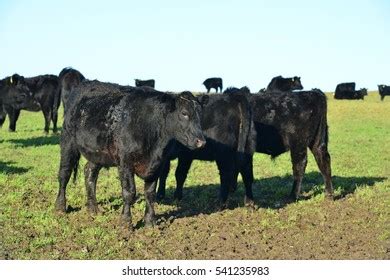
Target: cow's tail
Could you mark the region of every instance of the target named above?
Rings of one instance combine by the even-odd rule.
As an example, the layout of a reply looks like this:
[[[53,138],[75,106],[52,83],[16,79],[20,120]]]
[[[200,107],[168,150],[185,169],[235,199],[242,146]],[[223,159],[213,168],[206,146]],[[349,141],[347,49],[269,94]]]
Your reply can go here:
[[[255,138],[253,136],[254,126],[252,116],[252,111],[247,96],[243,94],[237,95],[231,95],[235,98],[239,98],[238,103],[238,107],[240,120],[239,125],[238,142],[237,146],[238,158],[238,163],[241,164],[245,158],[248,153],[250,153],[250,150],[254,149],[251,140]]]
[[[316,101],[318,106],[317,113],[320,115],[318,119],[319,120],[317,126],[316,132],[312,143],[312,147],[323,147],[327,149],[328,144],[329,140],[329,136],[327,120],[327,102],[325,94],[321,91],[320,90],[316,90],[318,94],[317,98],[316,96]]]

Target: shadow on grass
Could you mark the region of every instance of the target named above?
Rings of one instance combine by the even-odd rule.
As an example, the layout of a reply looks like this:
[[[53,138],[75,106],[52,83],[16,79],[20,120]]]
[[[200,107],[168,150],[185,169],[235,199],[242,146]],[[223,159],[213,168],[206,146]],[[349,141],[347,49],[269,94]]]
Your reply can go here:
[[[195,216],[201,214],[209,214],[220,211],[218,196],[219,192],[219,185],[215,184],[206,185],[188,186],[183,189],[183,199],[178,202],[173,199],[174,188],[167,189],[166,198],[160,204],[173,204],[177,203],[179,207],[177,211],[166,213],[163,217],[175,216],[174,218]],[[290,175],[258,179],[255,180],[253,186],[254,201],[256,207],[276,209],[282,208],[289,204],[295,202],[288,198],[292,188],[293,177]],[[387,179],[386,177],[347,177],[333,176],[332,180],[335,190],[340,193],[334,199],[340,199],[353,192],[358,188],[362,186],[373,186],[376,182],[381,182]],[[302,199],[306,200],[318,195],[324,193],[324,184],[322,176],[319,172],[310,172],[305,175],[302,186]],[[231,209],[244,206],[244,198],[245,192],[243,183],[239,182],[237,191],[229,194],[228,205],[227,209]]]
[[[7,141],[14,144],[18,147],[37,147],[47,145],[55,145],[59,144],[59,135],[55,135],[35,137],[24,139],[11,139]]]
[[[30,168],[19,167],[11,166],[16,163],[15,162],[9,161],[6,162],[0,161],[0,173],[9,174],[22,174],[28,172],[28,171]]]
[[[173,199],[174,188],[166,188],[166,198],[158,203],[164,205],[177,205],[178,210],[169,211],[161,215],[157,215],[157,219],[169,220],[186,217],[196,216],[200,214],[212,214],[220,211],[219,194],[220,187],[219,184],[210,184],[206,185],[197,185],[184,187],[183,192],[183,198],[180,202]],[[259,179],[254,181],[253,188],[255,207],[277,209],[282,208],[293,202],[289,198],[294,178],[290,175]],[[340,193],[335,199],[340,199],[353,192],[358,188],[362,186],[372,186],[387,179],[386,177],[347,177],[333,176],[332,180],[336,191]],[[310,172],[305,175],[302,187],[302,199],[309,199],[320,194],[324,193],[324,184],[322,176],[319,172]],[[242,182],[239,182],[237,190],[229,195],[227,208],[232,209],[244,206],[244,200],[245,190]],[[122,196],[113,196],[97,203],[101,206],[116,210],[121,209],[123,205]],[[139,221],[136,228],[142,227],[144,221]],[[81,210],[78,207],[69,212]],[[144,199],[142,195],[136,199]]]

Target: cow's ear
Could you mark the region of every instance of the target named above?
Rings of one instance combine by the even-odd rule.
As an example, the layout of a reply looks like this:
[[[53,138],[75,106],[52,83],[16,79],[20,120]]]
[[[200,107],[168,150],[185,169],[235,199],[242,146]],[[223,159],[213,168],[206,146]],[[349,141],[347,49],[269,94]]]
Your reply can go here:
[[[207,104],[209,100],[209,96],[207,95],[203,95],[198,97],[197,98],[202,107],[206,105],[207,105]]]
[[[24,77],[17,74],[12,75],[10,78],[9,76],[8,83],[10,85],[16,85],[24,80]]]
[[[171,112],[175,111],[176,107],[176,99],[177,101],[178,97],[175,98],[173,97],[169,94],[163,94],[161,97],[161,101],[167,105],[167,108],[169,112]]]

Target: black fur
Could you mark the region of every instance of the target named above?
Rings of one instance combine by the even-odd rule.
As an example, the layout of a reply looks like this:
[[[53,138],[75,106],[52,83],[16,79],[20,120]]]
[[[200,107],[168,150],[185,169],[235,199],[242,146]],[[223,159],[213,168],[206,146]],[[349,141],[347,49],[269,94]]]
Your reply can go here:
[[[174,197],[181,200],[184,183],[193,160],[197,160],[216,161],[220,174],[221,187],[220,190],[220,197],[223,207],[228,197],[228,193],[236,188],[238,171],[242,173],[246,190],[245,203],[253,203],[252,186],[253,179],[252,166],[252,156],[254,152],[255,144],[255,131],[253,127],[250,104],[245,94],[239,94],[224,95],[201,95],[208,96],[209,100],[203,110],[202,119],[202,129],[207,141],[205,148],[199,150],[193,151],[183,148],[178,155],[178,166],[175,173],[176,177],[177,186]],[[161,175],[157,197],[161,199],[165,197],[165,184],[169,171],[169,161]]]
[[[251,96],[251,102],[253,113],[253,119],[257,133],[257,140],[256,151],[262,153],[268,154],[275,157],[285,152],[290,151],[293,168],[294,182],[293,189],[291,193],[292,198],[297,199],[300,193],[302,179],[305,171],[307,160],[307,148],[310,148],[316,160],[325,181],[325,187],[326,195],[330,197],[333,195],[333,188],[331,180],[331,170],[330,157],[328,149],[327,103],[325,94],[321,91],[316,89],[309,91],[303,91],[298,93],[288,92],[269,92]]]
[[[66,187],[73,170],[77,168],[80,155],[84,156],[88,162],[85,168],[85,178],[87,194],[87,206],[90,211],[97,212],[96,189],[96,183],[99,171],[103,167],[118,166],[124,204],[122,217],[128,226],[132,225],[130,208],[135,199],[136,192],[134,179],[134,175],[141,177],[145,182],[145,197],[146,203],[145,222],[148,226],[154,224],[155,216],[153,207],[156,183],[162,165],[176,149],[176,141],[191,149],[198,148],[204,146],[205,142],[200,125],[201,104],[191,93],[187,92],[176,95],[138,88],[125,87],[114,84],[102,83],[98,81],[83,81],[71,95],[74,99],[70,104],[65,115],[61,140],[61,158],[59,172],[59,191],[56,203],[56,210],[66,211]]]
[[[218,93],[218,88],[222,93],[223,85],[222,78],[207,78],[203,83],[203,84],[206,88],[207,89],[207,93],[209,93],[211,88],[214,88]]]
[[[24,78],[22,82],[27,86],[32,93],[35,100],[40,104],[40,108],[44,116],[45,122],[44,130],[47,134],[49,131],[50,122],[53,122],[53,132],[56,133],[57,131],[58,110],[60,103],[60,99],[59,84],[58,77],[54,75],[41,75],[34,77],[28,78]],[[10,122],[9,131],[16,131],[16,123],[19,117],[20,113],[20,109],[16,109],[9,106],[5,106],[5,110],[10,118]],[[30,108],[24,108],[27,110],[36,111],[35,106]]]
[[[274,77],[268,85],[266,91],[283,91],[302,90],[303,88],[300,78],[296,76],[288,78],[284,78],[281,76],[276,76],[278,77]]]

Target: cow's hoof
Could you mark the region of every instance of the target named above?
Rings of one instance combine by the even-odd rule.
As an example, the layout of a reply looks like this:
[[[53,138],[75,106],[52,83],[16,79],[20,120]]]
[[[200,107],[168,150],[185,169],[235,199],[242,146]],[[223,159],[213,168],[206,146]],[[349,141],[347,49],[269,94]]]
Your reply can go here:
[[[148,228],[153,228],[156,224],[156,222],[154,221],[145,221],[145,227]]]
[[[159,202],[165,199],[165,194],[159,193],[157,193],[156,196],[156,200]]]
[[[9,132],[15,132],[17,130],[13,129],[8,129]]]
[[[175,192],[174,195],[174,199],[180,201],[182,198],[182,193]]]
[[[66,205],[65,203],[57,202],[56,201],[55,207],[55,211],[59,213],[66,213]]]
[[[132,220],[131,217],[123,215],[121,217],[120,223],[122,227],[130,231],[133,231],[134,229],[132,224]]]
[[[333,193],[325,193],[325,197],[327,200],[332,201],[334,200],[334,196]]]
[[[253,200],[254,199],[252,199],[245,197],[244,202],[245,207],[252,209],[255,209],[255,204]]]
[[[87,206],[86,204],[89,213],[95,215],[97,215],[99,213],[99,209],[97,204],[93,203],[87,203]]]

